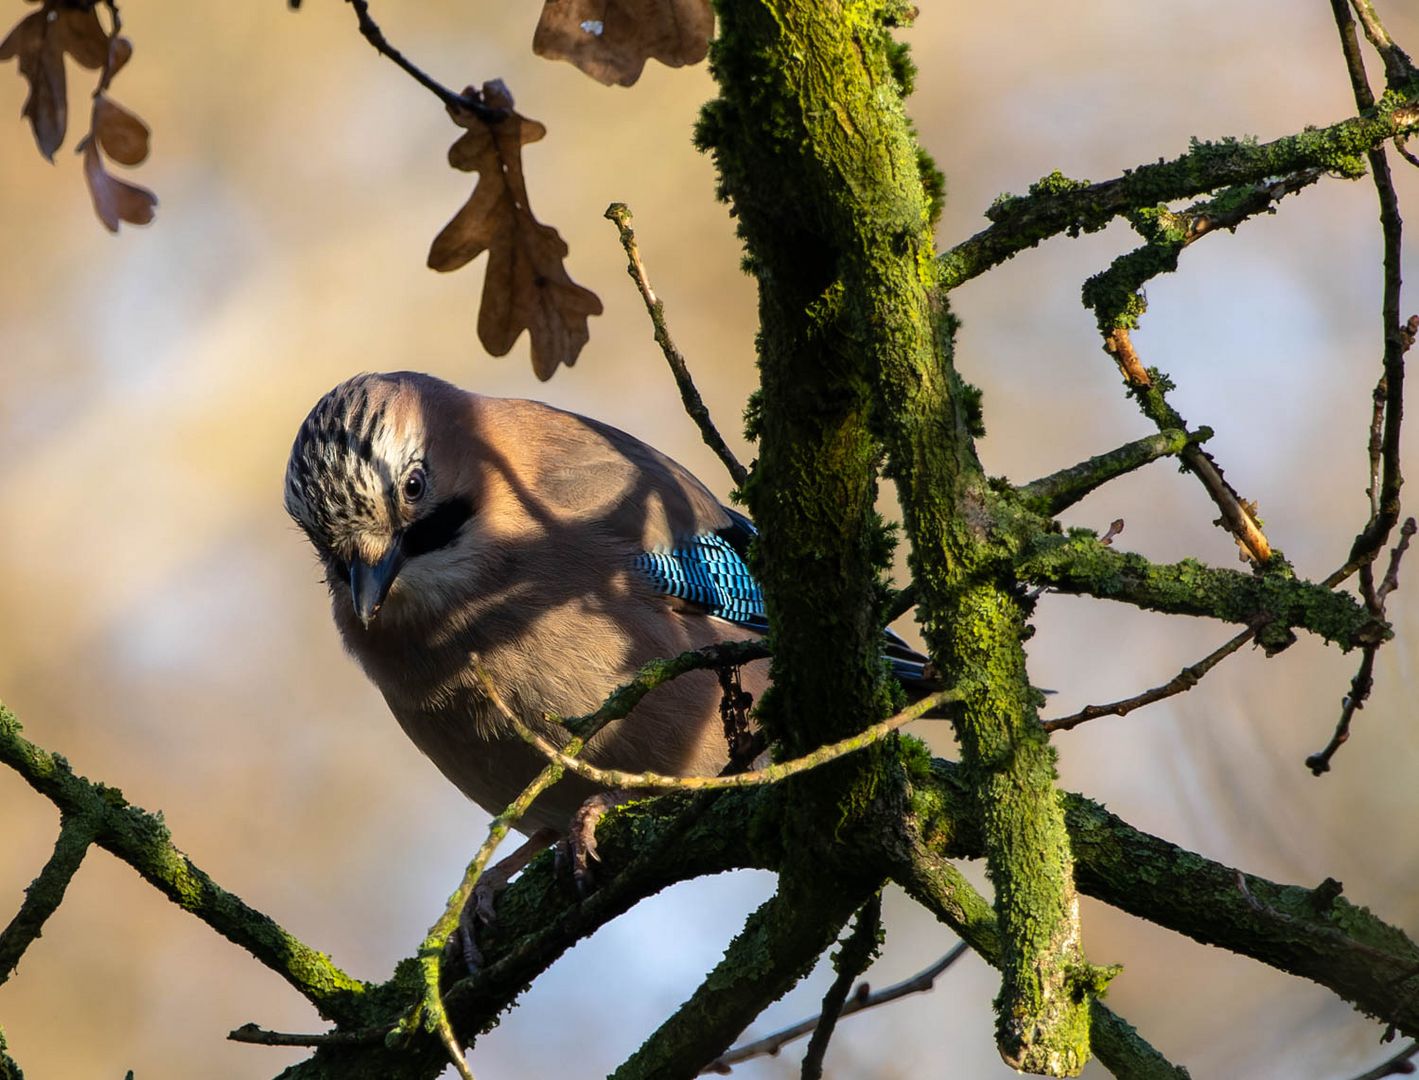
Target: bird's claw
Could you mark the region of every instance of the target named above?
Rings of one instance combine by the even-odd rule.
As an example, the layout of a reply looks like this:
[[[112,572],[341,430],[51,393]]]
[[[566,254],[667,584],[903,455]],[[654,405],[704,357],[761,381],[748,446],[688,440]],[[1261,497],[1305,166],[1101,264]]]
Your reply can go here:
[[[596,829],[600,821],[609,810],[627,801],[630,796],[624,792],[602,792],[587,799],[578,809],[573,818],[565,841],[566,855],[570,862],[573,879],[579,898],[586,899],[595,888],[595,876],[591,865],[600,859],[597,849]],[[562,859],[562,851],[559,845],[558,858]]]

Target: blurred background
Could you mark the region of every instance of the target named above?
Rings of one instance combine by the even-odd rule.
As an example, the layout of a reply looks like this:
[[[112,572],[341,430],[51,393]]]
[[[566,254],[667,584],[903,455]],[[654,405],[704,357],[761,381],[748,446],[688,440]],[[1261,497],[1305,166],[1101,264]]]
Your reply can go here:
[[[18,117],[26,88],[9,63],[0,78],[0,698],[19,713],[29,737],[165,816],[179,845],[218,880],[360,977],[379,980],[420,940],[483,834],[487,820],[417,754],[337,642],[314,557],[281,509],[281,474],[295,428],[319,394],[357,370],[414,367],[488,393],[533,396],[603,419],[659,445],[725,494],[729,482],[684,416],[603,209],[614,199],[630,203],[653,282],[720,428],[747,460],[738,417],[754,381],[755,296],[709,164],[689,143],[697,108],[714,90],[703,67],[672,72],[652,62],[634,89],[608,89],[530,52],[535,3],[377,5],[374,13],[396,45],[452,87],[500,76],[550,134],[524,154],[533,210],[570,242],[569,272],[605,301],[579,364],[541,385],[531,376],[525,337],[508,358],[487,358],[474,336],[483,263],[444,277],[423,269],[429,241],[466,198],[472,181],[444,163],[456,130],[435,100],[371,50],[337,0],[211,5],[125,0],[122,16],[137,53],[113,93],[153,127],[153,157],[133,175],[161,197],[156,224],[109,237],[93,216],[72,142],[47,165]],[[1189,136],[1278,136],[1354,112],[1326,2],[1181,0],[1143,14],[1131,0],[1060,3],[929,4],[908,36],[922,71],[911,114],[949,179],[943,246],[979,230],[988,203],[1054,169],[1095,180],[1185,149]],[[1380,653],[1375,693],[1328,777],[1313,779],[1302,760],[1328,739],[1356,661],[1307,637],[1273,661],[1246,650],[1187,696],[1058,736],[1063,780],[1145,829],[1247,870],[1303,885],[1336,876],[1352,899],[1419,933],[1419,734],[1414,715],[1419,588],[1413,566],[1389,608],[1401,638]],[[1373,185],[1330,180],[1284,203],[1279,214],[1194,246],[1179,274],[1154,281],[1137,348],[1180,383],[1174,401],[1190,423],[1215,427],[1211,449],[1300,572],[1318,579],[1340,564],[1365,514],[1365,434],[1379,357],[1379,234]],[[276,977],[162,898],[108,854],[96,851],[0,998],[0,1024],[31,1077],[264,1077],[303,1055],[224,1041],[238,1024],[318,1030],[315,1013]],[[1079,284],[1137,241],[1117,226],[1081,240],[1056,239],[957,291],[961,368],[985,390],[987,469],[1023,481],[1148,433],[1079,301]],[[1108,1002],[1195,1076],[1344,1078],[1388,1057],[1377,1027],[1319,988],[1084,901],[1089,958],[1125,964]],[[473,1054],[479,1077],[598,1076],[612,1069],[691,991],[772,881],[747,873],[682,885],[641,906],[560,961]],[[1057,689],[1049,715],[1157,685],[1228,638],[1226,626],[1047,595],[1030,646],[1034,682]],[[1007,1076],[992,1043],[993,972],[968,956],[931,992],[844,1022],[827,1059],[837,1077]],[[1120,545],[1166,561],[1188,554],[1235,567],[1235,549],[1198,484],[1162,462],[1089,498],[1068,519],[1098,529],[1125,518]],[[14,776],[0,771],[0,919],[8,919],[54,842],[56,812]],[[893,891],[874,986],[909,975],[952,945],[951,935]],[[821,969],[750,1030],[759,1035],[814,1012],[829,976]],[[1396,0],[1378,4],[1398,41],[1419,49],[1419,12]],[[801,1043],[736,1075],[796,1077]],[[1405,209],[1419,215],[1419,172],[1394,159]],[[82,116],[91,78],[71,72],[71,111]],[[945,728],[918,726],[941,754],[955,754]],[[0,0],[0,26],[34,9]]]

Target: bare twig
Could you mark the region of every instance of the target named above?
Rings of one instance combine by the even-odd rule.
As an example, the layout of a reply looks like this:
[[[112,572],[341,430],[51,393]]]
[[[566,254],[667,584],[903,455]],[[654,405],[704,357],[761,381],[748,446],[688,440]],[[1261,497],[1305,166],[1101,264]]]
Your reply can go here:
[[[1363,647],[1361,664],[1351,683],[1350,690],[1342,700],[1342,710],[1331,739],[1321,751],[1308,755],[1305,764],[1316,777],[1329,771],[1331,758],[1349,738],[1351,724],[1354,714],[1363,707],[1373,687],[1373,668],[1378,645],[1367,645]]]
[[[821,1080],[825,1055],[838,1019],[842,1014],[854,980],[866,970],[877,953],[881,932],[881,895],[879,890],[858,912],[852,932],[835,959],[837,975],[824,997],[818,1021],[813,1030],[801,1067],[801,1080]]]
[[[1329,771],[1331,759],[1341,746],[1348,740],[1353,717],[1363,707],[1373,688],[1373,668],[1379,644],[1364,644],[1361,663],[1352,681],[1349,693],[1342,699],[1342,711],[1331,738],[1324,748],[1306,757],[1306,765],[1316,777]],[[1408,518],[1401,528],[1400,542],[1392,549],[1388,568],[1377,590],[1370,581],[1366,587],[1369,594],[1367,602],[1371,612],[1383,618],[1385,601],[1398,586],[1399,565],[1418,526],[1413,518]],[[1369,568],[1370,564],[1361,567],[1362,573]]]
[[[654,337],[673,373],[687,413],[699,428],[704,442],[722,461],[737,487],[742,487],[748,479],[748,471],[731,451],[718,431],[694,383],[684,358],[671,339],[664,313],[664,306],[651,287],[631,225],[632,215],[625,203],[612,203],[603,215],[617,226],[621,242],[628,258],[628,273],[635,282],[644,302],[654,329]]]
[[[965,954],[969,947],[963,942],[954,947],[936,962],[907,979],[878,991],[870,991],[866,983],[859,984],[840,1012],[840,1016],[844,1017],[915,994],[931,990],[937,978]],[[821,1020],[821,1014],[790,1025],[763,1038],[728,1051],[702,1070],[702,1074],[726,1074],[737,1064],[760,1056],[775,1056],[784,1045],[814,1031]]]
[[[1410,1042],[1401,1047],[1395,1054],[1370,1070],[1351,1078],[1351,1080],[1379,1080],[1396,1075],[1410,1075],[1416,1072],[1416,1066],[1411,1060],[1419,1051],[1419,1042]]]
[[[385,1039],[390,1031],[388,1027],[371,1028],[361,1031],[346,1032],[336,1031],[321,1033],[284,1033],[264,1029],[254,1023],[247,1023],[228,1033],[227,1040],[243,1043],[276,1046],[302,1046],[358,1045],[379,1042]]]
[[[1330,0],[1352,86],[1353,93],[1358,106],[1362,111],[1373,107],[1375,101],[1365,68],[1354,20],[1349,13],[1348,0]]]
[[[1419,74],[1406,52],[1395,43],[1385,29],[1374,9],[1371,0],[1352,0],[1353,7],[1364,29],[1366,36],[1383,58],[1386,71],[1386,81],[1389,88],[1399,90],[1411,84]]]
[[[1242,499],[1227,481],[1213,459],[1196,442],[1190,442],[1179,452],[1183,463],[1199,480],[1221,512],[1218,522],[1231,533],[1246,556],[1258,564],[1265,564],[1271,558],[1271,545],[1261,530],[1252,504]],[[1114,357],[1127,383],[1142,403],[1150,391],[1155,391],[1154,381],[1138,356],[1126,327],[1116,327],[1105,336],[1104,350]],[[1185,422],[1157,393],[1153,396],[1165,411],[1153,417],[1155,422],[1173,428],[1185,428]]]
[[[1072,715],[1044,721],[1043,726],[1047,732],[1067,731],[1095,718],[1112,715],[1123,716],[1134,710],[1190,690],[1219,663],[1237,651],[1255,636],[1256,631],[1250,628],[1238,634],[1196,663],[1184,668],[1168,682],[1129,698],[1102,705],[1090,705]]]
[[[721,776],[671,776],[649,772],[636,773],[593,766],[558,748],[544,736],[534,731],[499,699],[490,694],[490,699],[503,717],[524,741],[538,750],[549,762],[604,787],[634,790],[695,791],[743,788],[778,782],[874,744],[892,732],[944,704],[961,699],[959,690],[949,689],[927,695],[889,718],[870,726],[854,735],[820,747],[801,757],[785,762],[773,763],[761,769]]]
[[[1381,614],[1384,610],[1385,602],[1389,594],[1398,588],[1398,574],[1400,563],[1418,527],[1414,518],[1408,518],[1401,528],[1401,538],[1396,547],[1392,549],[1390,561],[1384,577],[1376,593],[1376,602]]]
[[[368,0],[348,0],[356,14],[360,32],[379,53],[389,59],[437,97],[451,110],[463,110],[471,113],[488,123],[496,123],[508,116],[508,110],[491,108],[475,95],[455,93],[416,66],[388,41],[382,31],[369,14]]]
[[[25,951],[40,936],[44,924],[62,902],[66,890],[95,838],[95,827],[87,817],[65,813],[61,819],[61,828],[52,855],[27,889],[25,899],[16,915],[0,934],[0,984],[4,983],[14,971]]]

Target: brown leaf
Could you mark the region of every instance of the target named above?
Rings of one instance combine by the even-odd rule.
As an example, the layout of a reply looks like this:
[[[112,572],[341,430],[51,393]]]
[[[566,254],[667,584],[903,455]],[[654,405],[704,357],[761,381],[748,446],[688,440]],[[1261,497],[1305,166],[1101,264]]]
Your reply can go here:
[[[109,78],[114,77],[125,64],[130,60],[133,53],[133,47],[131,41],[126,37],[120,35],[110,40],[109,48],[112,53],[109,69]]]
[[[105,95],[99,95],[94,101],[92,131],[105,153],[120,164],[131,166],[139,164],[147,157],[149,150],[149,129],[139,118],[114,102]]]
[[[152,221],[157,201],[156,196],[148,190],[116,178],[107,172],[100,156],[97,142],[90,136],[82,140],[78,148],[83,152],[85,176],[97,214],[109,231],[117,233],[120,221],[136,224],[146,224]]]
[[[67,99],[61,35],[49,33],[48,6],[22,19],[0,45],[0,61],[16,57],[21,75],[28,81],[30,89],[21,114],[30,121],[40,153],[50,162],[63,141],[67,123]]]
[[[55,17],[49,33],[59,39],[60,44],[81,66],[96,70],[103,67],[108,57],[109,47],[109,35],[102,27],[93,8],[86,10],[61,7],[55,9]]]
[[[450,109],[455,122],[468,130],[449,148],[449,162],[455,168],[480,174],[472,196],[432,242],[427,265],[442,272],[457,269],[486,250],[490,252],[478,322],[478,335],[483,345],[492,355],[506,355],[525,328],[530,333],[533,370],[540,380],[549,379],[561,364],[572,365],[589,338],[588,318],[603,311],[597,295],[571,281],[562,263],[569,251],[556,229],[539,223],[530,211],[522,169],[521,147],[545,136],[545,127],[514,112],[511,95],[500,81],[485,83],[481,93],[470,87],[464,92],[489,108],[505,111],[504,117],[490,122],[466,110]]]
[[[672,68],[703,61],[715,24],[710,0],[546,0],[534,35],[533,51],[542,57],[569,61],[602,84],[630,86],[638,80],[647,59],[655,59]]]

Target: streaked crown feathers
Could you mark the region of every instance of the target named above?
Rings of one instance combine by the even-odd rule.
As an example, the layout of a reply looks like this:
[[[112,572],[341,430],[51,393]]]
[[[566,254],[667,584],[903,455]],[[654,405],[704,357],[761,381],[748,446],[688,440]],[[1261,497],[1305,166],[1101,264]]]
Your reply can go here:
[[[333,388],[316,403],[300,428],[292,447],[285,478],[285,508],[323,554],[348,544],[361,532],[390,528],[397,515],[394,499],[395,484],[424,454],[421,416],[400,373],[391,374],[360,374]]]

